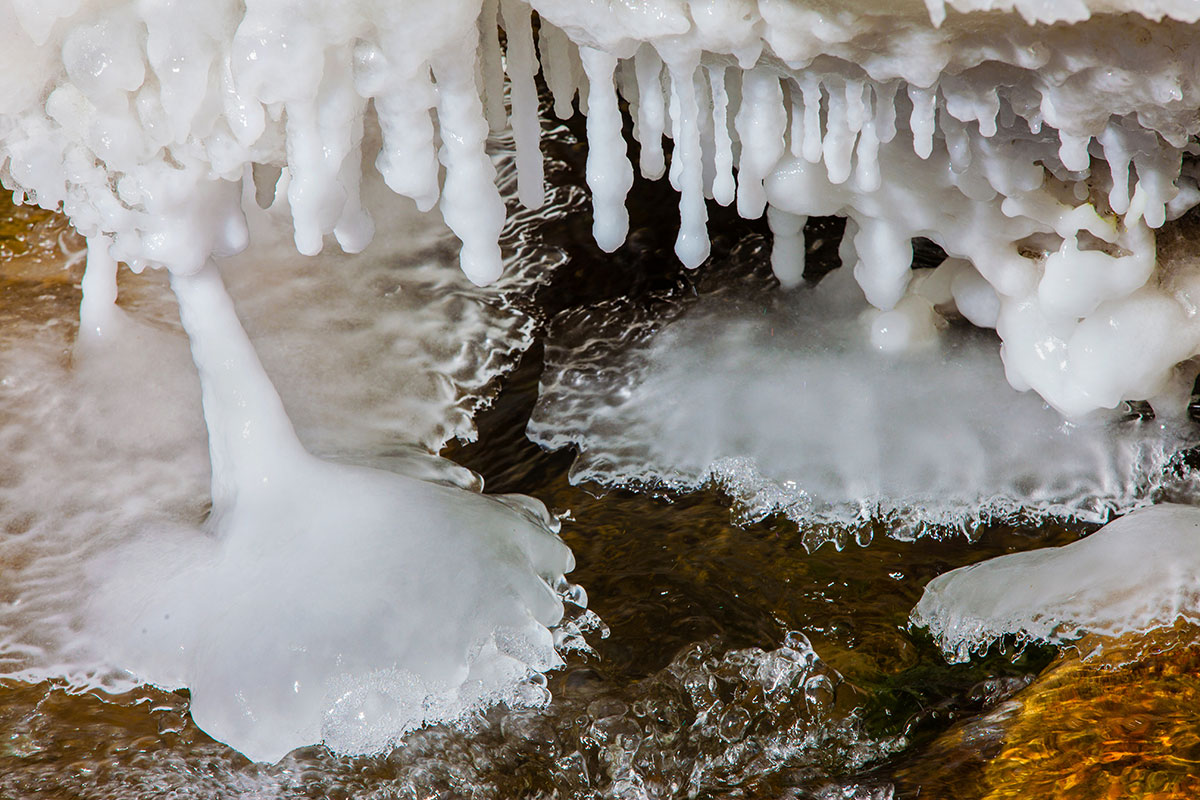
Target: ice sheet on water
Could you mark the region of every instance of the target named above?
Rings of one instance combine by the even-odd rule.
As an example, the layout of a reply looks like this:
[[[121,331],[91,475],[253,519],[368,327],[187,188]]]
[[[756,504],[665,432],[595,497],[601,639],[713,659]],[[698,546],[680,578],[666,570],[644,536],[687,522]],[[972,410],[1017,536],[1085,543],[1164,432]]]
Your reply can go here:
[[[1086,634],[1109,636],[1146,631],[1181,621],[1200,622],[1200,507],[1165,504],[1132,512],[1079,541],[1064,546],[1006,555],[948,572],[931,581],[913,613],[913,623],[928,629],[951,660],[963,662],[1004,636],[1056,644],[1068,643]]]
[[[1111,511],[1143,503],[1160,481],[1165,463],[1193,434],[1189,423],[1127,422],[1112,414],[1068,423],[1033,393],[1018,393],[1008,385],[996,352],[1000,343],[990,332],[958,325],[907,353],[879,353],[867,335],[874,317],[847,271],[840,268],[817,284],[782,293],[765,279],[727,281],[724,288],[697,298],[662,302],[652,312],[625,302],[576,314],[553,326],[539,400],[527,432],[534,441],[553,449],[574,445],[581,451],[571,478],[607,486],[641,486],[652,490],[691,491],[710,482],[726,490],[749,520],[780,512],[795,520],[856,524],[872,517],[888,518],[899,536],[922,525],[957,526],[977,520],[1042,514],[1103,521]],[[751,247],[735,258],[755,258]]]

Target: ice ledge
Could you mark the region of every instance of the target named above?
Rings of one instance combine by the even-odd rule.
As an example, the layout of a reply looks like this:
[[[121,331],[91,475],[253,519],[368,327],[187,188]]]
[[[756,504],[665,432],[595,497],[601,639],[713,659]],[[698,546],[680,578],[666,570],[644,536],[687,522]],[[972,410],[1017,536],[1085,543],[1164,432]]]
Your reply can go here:
[[[933,239],[955,259],[925,296],[933,304],[950,299],[964,317],[999,330],[1009,380],[1071,415],[1171,393],[1195,372],[1175,367],[1200,351],[1195,306],[1200,277],[1191,261],[1159,262],[1154,232],[1200,200],[1193,141],[1200,128],[1200,82],[1189,66],[1200,60],[1193,4],[957,3],[936,28],[923,4],[890,5],[738,0],[620,4],[534,0],[538,34],[523,0],[423,0],[381,10],[375,4],[217,0],[202,7],[60,0],[7,7],[0,61],[0,177],[18,199],[64,210],[93,244],[134,269],[162,265],[184,275],[249,243],[244,210],[261,197],[278,216],[291,217],[297,249],[314,255],[332,238],[348,252],[368,246],[375,223],[360,190],[364,160],[371,160],[393,190],[439,212],[462,242],[461,268],[477,284],[495,280],[502,266],[497,240],[505,214],[486,147],[489,128],[514,127],[522,202],[535,207],[542,197],[535,76],[540,72],[560,115],[588,113],[588,185],[592,189],[596,240],[607,251],[622,245],[629,224],[624,204],[634,174],[622,128],[621,99],[633,117],[639,169],[649,179],[666,175],[680,194],[679,258],[693,268],[708,255],[707,202],[734,203],[746,218],[767,214],[777,239],[773,266],[785,286],[801,279],[805,217],[833,213],[850,218],[843,254],[870,302],[887,312],[917,308],[907,245],[915,235]],[[363,148],[377,126],[383,145]]]

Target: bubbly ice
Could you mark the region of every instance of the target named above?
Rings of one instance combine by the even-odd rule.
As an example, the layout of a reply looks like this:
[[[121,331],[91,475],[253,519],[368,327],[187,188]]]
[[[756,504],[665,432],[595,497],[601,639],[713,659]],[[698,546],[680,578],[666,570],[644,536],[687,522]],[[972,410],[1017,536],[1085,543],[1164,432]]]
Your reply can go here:
[[[1068,545],[1006,555],[946,573],[930,582],[912,615],[913,623],[927,628],[952,660],[963,661],[1005,635],[1055,644],[1069,643],[1087,633],[1112,636],[1183,622],[1200,623],[1200,507],[1164,504],[1131,512],[1081,540]]]
[[[1195,437],[1188,422],[1122,423],[1108,415],[1067,423],[1033,393],[1016,393],[995,360],[996,338],[961,324],[938,336],[933,327],[947,324],[919,294],[890,313],[869,307],[845,266],[818,283],[779,294],[765,280],[737,289],[724,289],[670,309],[664,322],[639,318],[635,310],[605,309],[563,321],[547,349],[547,370],[528,432],[542,446],[579,448],[572,480],[688,491],[711,481],[728,491],[751,519],[778,512],[802,523],[829,517],[847,522],[897,513],[913,522],[955,526],[982,516],[1013,517],[1017,512],[1105,519],[1110,510],[1146,502],[1171,454]],[[952,262],[937,271],[921,270],[916,279],[935,295],[945,294],[959,267]]]

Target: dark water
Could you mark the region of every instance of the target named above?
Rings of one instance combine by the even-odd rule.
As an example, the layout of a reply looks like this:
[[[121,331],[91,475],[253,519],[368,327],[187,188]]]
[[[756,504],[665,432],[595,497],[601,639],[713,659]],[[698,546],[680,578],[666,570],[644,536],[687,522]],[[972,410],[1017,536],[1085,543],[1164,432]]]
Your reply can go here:
[[[544,453],[525,439],[524,427],[536,399],[545,335],[563,315],[620,295],[653,308],[726,278],[718,266],[685,275],[672,257],[674,199],[666,188],[638,183],[629,246],[608,256],[591,245],[587,208],[527,231],[565,250],[568,260],[543,287],[509,302],[524,304],[540,321],[539,338],[478,419],[479,442],[448,447],[444,454],[484,475],[488,491],[530,493],[565,517],[562,534],[579,561],[572,580],[584,586],[601,623],[548,684],[555,700],[538,711],[492,710],[467,731],[438,728],[417,732],[391,754],[369,758],[338,757],[318,746],[298,750],[274,766],[257,765],[204,735],[187,718],[187,695],[148,689],[119,697],[71,693],[55,685],[0,684],[0,798],[587,798],[1194,797],[1200,752],[1195,637],[1186,631],[1131,658],[1085,663],[1047,651],[1000,652],[954,667],[906,621],[926,582],[939,573],[995,555],[1074,540],[1086,530],[1061,523],[1026,529],[994,527],[898,542],[883,523],[855,531],[807,530],[783,519],[735,526],[727,500],[714,490],[663,498],[615,490],[599,496],[568,482],[572,453]],[[51,302],[61,315],[73,311],[78,291],[60,278],[38,275],[7,286],[11,303]],[[763,240],[765,226],[713,209],[714,259]],[[551,181],[580,185],[584,158],[581,146],[562,130],[548,145]],[[833,266],[841,227],[833,220],[817,220],[809,229],[812,277]],[[19,220],[3,234],[17,247],[14,230],[33,230],[44,221]]]

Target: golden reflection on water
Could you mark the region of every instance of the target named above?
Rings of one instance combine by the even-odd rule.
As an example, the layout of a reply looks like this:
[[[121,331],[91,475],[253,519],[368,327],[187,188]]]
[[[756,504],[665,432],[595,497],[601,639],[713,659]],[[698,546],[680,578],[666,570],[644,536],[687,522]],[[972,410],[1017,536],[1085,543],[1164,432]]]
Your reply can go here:
[[[920,798],[979,798],[983,800],[1105,800],[1121,798],[1200,798],[1200,627],[1181,624],[1174,628],[1129,636],[1113,641],[1086,640],[1063,654],[1028,687],[990,713],[957,726],[942,736],[904,777],[913,790],[921,786]]]
[[[30,280],[55,281],[71,280],[71,272],[67,265],[69,253],[79,253],[83,247],[83,240],[70,228],[65,216],[30,205],[14,206],[8,193],[0,193],[0,265],[6,277]]]

